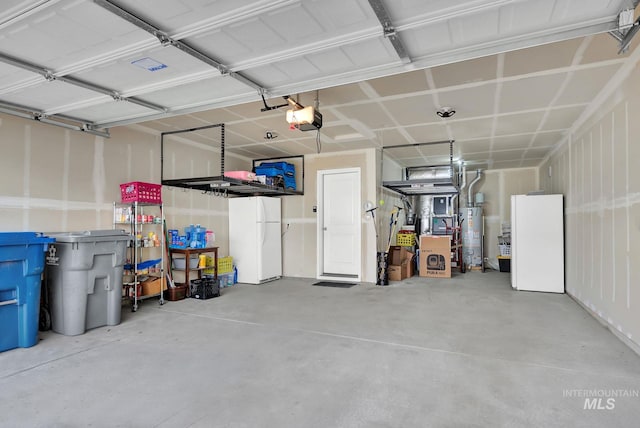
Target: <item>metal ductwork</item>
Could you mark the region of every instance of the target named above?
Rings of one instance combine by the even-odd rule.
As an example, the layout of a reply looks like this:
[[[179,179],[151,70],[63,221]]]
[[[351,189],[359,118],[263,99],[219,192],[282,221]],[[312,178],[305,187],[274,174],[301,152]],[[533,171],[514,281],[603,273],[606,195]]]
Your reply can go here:
[[[414,209],[416,216],[420,226],[416,233],[419,235],[431,233],[432,205],[433,195],[419,195],[417,198],[417,203]],[[450,177],[451,171],[449,167],[427,167],[423,168],[408,168],[406,172],[408,180],[417,179],[425,179],[446,178]]]
[[[482,178],[482,171],[483,170],[479,169],[476,172],[476,177],[469,185],[469,187],[467,195],[467,207],[472,207],[474,206],[473,201],[473,188],[476,183]]]
[[[405,211],[405,218],[406,216],[405,224],[411,226],[415,225],[416,217],[415,213],[414,208],[416,201],[416,196],[403,196],[401,199],[403,203]]]
[[[463,163],[461,171],[461,179],[462,181],[459,188],[459,192],[451,197],[451,207],[450,211],[452,214],[457,213],[455,209],[456,201],[457,201],[459,196],[463,191],[466,186],[466,167]]]

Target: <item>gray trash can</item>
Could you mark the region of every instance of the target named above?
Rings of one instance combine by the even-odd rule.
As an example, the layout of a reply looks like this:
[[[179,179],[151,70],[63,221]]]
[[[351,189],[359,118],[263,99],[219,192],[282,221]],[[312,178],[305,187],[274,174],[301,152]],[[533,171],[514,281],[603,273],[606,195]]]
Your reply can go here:
[[[52,244],[46,258],[46,275],[47,285],[50,295],[50,310],[53,331],[70,336],[82,334],[88,329],[108,325],[120,324],[121,316],[122,283],[123,269],[126,258],[127,242],[133,238],[122,230],[99,230],[93,231],[58,233],[49,234],[50,238],[55,236],[56,242]]]

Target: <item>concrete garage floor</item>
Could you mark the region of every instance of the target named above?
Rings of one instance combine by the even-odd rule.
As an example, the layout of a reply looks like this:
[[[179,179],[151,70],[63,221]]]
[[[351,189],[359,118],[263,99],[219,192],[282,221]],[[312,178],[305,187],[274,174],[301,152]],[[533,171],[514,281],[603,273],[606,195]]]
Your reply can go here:
[[[159,306],[156,301],[145,301],[136,314],[124,308],[120,326],[98,328],[73,338],[49,332],[40,334],[41,342],[33,348],[12,350],[0,354],[0,426],[17,427],[43,426],[222,427],[308,427],[545,426],[636,427],[640,418],[640,397],[617,397],[613,409],[584,409],[585,397],[566,397],[567,390],[587,390],[602,393],[623,390],[633,395],[640,389],[640,357],[618,340],[566,295],[519,292],[510,289],[508,274],[471,272],[448,280],[413,279],[385,287],[362,284],[349,289],[310,286],[315,280],[286,279],[259,286],[241,284],[224,290],[222,297],[205,301],[189,299]]]

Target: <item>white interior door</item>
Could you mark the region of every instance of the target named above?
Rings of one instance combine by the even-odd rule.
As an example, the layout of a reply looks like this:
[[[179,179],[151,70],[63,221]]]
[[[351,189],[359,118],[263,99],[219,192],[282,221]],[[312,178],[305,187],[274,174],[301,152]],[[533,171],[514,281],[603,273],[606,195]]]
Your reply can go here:
[[[318,205],[318,278],[344,277],[359,280],[361,276],[361,221],[360,168],[346,169],[318,171],[318,192],[319,198]]]

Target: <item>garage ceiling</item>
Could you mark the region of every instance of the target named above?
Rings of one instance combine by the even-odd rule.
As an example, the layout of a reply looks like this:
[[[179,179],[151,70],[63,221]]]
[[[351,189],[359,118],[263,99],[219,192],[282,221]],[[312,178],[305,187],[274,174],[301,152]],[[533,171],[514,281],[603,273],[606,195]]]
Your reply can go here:
[[[277,0],[249,1],[227,0],[48,0],[5,0],[0,15],[0,111],[93,132],[134,123],[159,132],[223,122],[228,125],[226,142],[232,152],[251,158],[316,153],[316,133],[290,130],[284,119],[285,108],[263,112],[262,94],[271,106],[283,103],[282,95],[295,95],[303,106],[318,102],[324,117],[321,139],[323,152],[455,139],[455,157],[494,168],[536,166],[585,110],[605,84],[619,71],[627,55],[618,55],[618,42],[605,32],[617,29],[620,10],[636,6],[636,0],[477,0],[473,1],[415,0]],[[388,151],[404,165],[421,165],[442,159],[442,147],[426,146]],[[446,120],[434,115],[438,107],[454,107],[456,115]],[[191,138],[208,142],[216,137],[194,134]],[[266,131],[278,136],[265,141]]]

